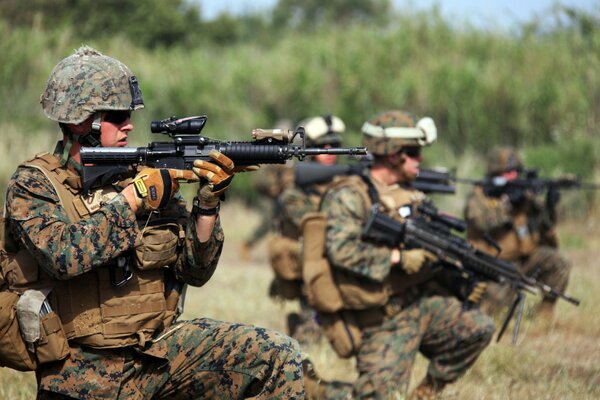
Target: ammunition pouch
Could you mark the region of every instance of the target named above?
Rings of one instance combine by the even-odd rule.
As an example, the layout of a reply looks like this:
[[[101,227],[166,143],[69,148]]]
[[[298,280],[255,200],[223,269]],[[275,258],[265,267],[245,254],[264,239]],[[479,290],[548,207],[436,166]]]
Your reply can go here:
[[[302,279],[302,269],[300,255],[300,245],[298,241],[284,236],[278,236],[271,239],[268,244],[268,251],[270,262],[276,276],[283,280],[298,280]]]
[[[160,268],[168,265],[172,265],[178,260],[178,250],[183,244],[185,237],[185,232],[179,224],[175,223],[166,223],[168,224],[153,226],[148,226],[143,229],[141,238],[135,249],[134,266],[141,270],[147,270]]]
[[[69,345],[59,317],[54,311],[41,316],[41,303],[38,310],[25,316],[20,312],[23,297],[16,293],[8,290],[0,292],[0,365],[21,371],[33,371],[37,369],[38,365],[56,361],[66,358],[69,354]],[[35,291],[27,290],[24,294]]]
[[[332,347],[341,358],[349,358],[357,353],[361,344],[361,331],[356,321],[352,312],[344,311],[333,313],[324,313],[320,312],[318,314],[321,326]]]

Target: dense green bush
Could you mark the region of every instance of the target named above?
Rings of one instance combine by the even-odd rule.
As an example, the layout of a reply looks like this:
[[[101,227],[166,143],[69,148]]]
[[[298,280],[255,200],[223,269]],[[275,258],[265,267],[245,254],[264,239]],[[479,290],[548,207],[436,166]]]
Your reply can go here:
[[[205,41],[185,46],[143,48],[122,37],[90,39],[84,42],[129,64],[138,76],[147,108],[134,116],[138,132],[133,144],[141,145],[152,139],[147,128],[150,120],[175,115],[208,114],[209,120],[204,133],[212,137],[238,139],[246,137],[253,127],[267,127],[283,117],[296,121],[310,115],[331,112],[343,117],[349,129],[347,145],[360,144],[360,126],[372,113],[396,107],[433,117],[438,125],[439,142],[429,150],[436,162],[458,170],[465,157],[483,161],[485,152],[496,144],[519,145],[533,166],[540,168],[546,176],[572,171],[587,179],[591,179],[599,168],[600,74],[600,30],[593,23],[584,30],[572,25],[541,28],[529,25],[517,34],[454,27],[434,10],[430,12],[396,16],[393,24],[377,27],[367,24],[317,26],[308,33],[297,30],[279,31],[267,46],[256,41],[236,42],[226,46]],[[10,26],[0,20],[0,95],[4,100],[0,112],[0,125],[11,124],[12,135],[16,128],[24,140],[33,139],[34,132],[56,129],[41,113],[38,100],[53,65],[83,43],[71,29],[46,30]],[[246,193],[250,184],[242,177],[236,189]],[[468,172],[479,172],[478,164]]]

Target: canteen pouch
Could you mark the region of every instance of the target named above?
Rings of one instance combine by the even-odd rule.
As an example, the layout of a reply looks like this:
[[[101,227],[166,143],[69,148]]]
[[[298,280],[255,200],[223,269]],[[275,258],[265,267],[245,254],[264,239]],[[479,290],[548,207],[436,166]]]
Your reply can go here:
[[[59,317],[55,312],[50,312],[42,317],[41,322],[42,329],[41,330],[42,334],[36,346],[36,355],[39,363],[42,364],[64,359],[68,356],[70,351],[67,338]]]
[[[318,313],[321,326],[332,347],[341,358],[349,358],[357,353],[361,344],[361,331],[351,311],[342,311],[334,313]]]
[[[185,232],[179,224],[175,223],[160,224],[162,225],[146,226],[142,231],[142,236],[135,250],[134,265],[140,270],[148,270],[155,269],[174,264],[177,260],[178,256],[178,248],[182,245],[185,238]]]

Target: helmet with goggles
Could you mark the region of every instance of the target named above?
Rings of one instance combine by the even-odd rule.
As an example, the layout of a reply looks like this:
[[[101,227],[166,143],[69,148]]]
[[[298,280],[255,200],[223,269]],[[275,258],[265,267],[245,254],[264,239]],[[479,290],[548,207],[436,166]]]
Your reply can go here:
[[[91,47],[83,46],[72,55],[60,61],[55,67],[49,77],[46,88],[40,100],[45,115],[52,120],[62,123],[73,124],[78,124],[100,111],[130,111],[143,108],[144,104],[137,80],[128,67],[116,59],[104,55]]]
[[[305,130],[307,145],[311,147],[322,147],[328,145],[334,147],[339,147],[341,144],[341,135],[346,129],[344,122],[337,116],[326,114],[326,115],[309,118],[301,121],[299,125],[304,126]]]
[[[500,174],[504,172],[516,170],[519,171],[523,169],[524,165],[521,157],[513,147],[505,146],[499,146],[494,148],[493,148],[488,157],[487,172],[488,176],[492,176]]]
[[[395,110],[389,110],[376,115],[363,124],[362,128],[363,138],[363,145],[374,155],[384,156],[397,153],[404,149],[419,148],[433,143],[437,138],[437,129],[433,120],[428,117],[423,118],[417,121],[415,117],[411,114],[403,111]]]

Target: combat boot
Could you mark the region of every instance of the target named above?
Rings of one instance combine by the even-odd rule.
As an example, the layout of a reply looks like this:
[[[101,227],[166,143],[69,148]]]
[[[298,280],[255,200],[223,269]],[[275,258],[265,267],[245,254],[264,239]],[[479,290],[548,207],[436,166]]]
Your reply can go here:
[[[429,376],[426,376],[423,380],[411,394],[409,397],[409,400],[432,400],[437,399],[438,396],[442,391],[446,383],[442,381],[436,379]]]

